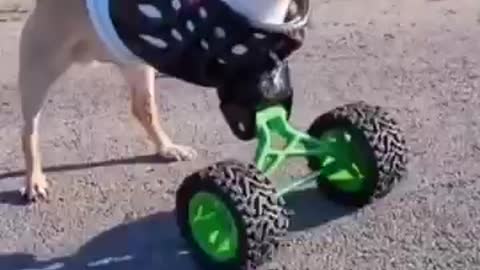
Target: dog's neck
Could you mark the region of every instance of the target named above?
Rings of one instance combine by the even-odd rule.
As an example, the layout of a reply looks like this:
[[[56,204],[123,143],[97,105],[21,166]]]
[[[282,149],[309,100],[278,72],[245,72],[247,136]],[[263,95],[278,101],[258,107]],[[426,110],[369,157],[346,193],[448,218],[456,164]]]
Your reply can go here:
[[[259,21],[265,23],[274,23],[276,24],[284,22],[291,0],[222,0],[234,10],[252,20]]]

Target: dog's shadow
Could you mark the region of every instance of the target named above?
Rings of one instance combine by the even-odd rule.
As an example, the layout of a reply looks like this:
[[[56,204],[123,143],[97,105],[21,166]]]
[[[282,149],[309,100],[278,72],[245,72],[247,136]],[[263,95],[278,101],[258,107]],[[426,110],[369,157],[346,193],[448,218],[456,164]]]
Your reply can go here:
[[[180,236],[175,219],[175,212],[162,212],[128,223],[117,226],[95,237],[83,246],[73,255],[61,258],[57,258],[47,261],[38,261],[33,255],[18,253],[7,255],[0,255],[0,269],[17,270],[82,270],[86,269],[105,270],[126,270],[161,269],[194,270],[201,270],[195,263],[185,242]],[[347,209],[327,201],[315,190],[306,190],[292,193],[287,196],[288,208],[293,210],[295,214],[292,219],[291,231],[298,231],[318,226],[337,218],[351,213],[352,209]]]
[[[343,206],[327,199],[316,187],[287,193],[284,197],[287,203],[287,208],[293,210],[294,214],[291,218],[291,221],[289,230],[293,232],[300,231],[313,228],[329,222],[330,221],[349,215],[356,211],[359,208]]]
[[[47,173],[69,171],[88,169],[91,169],[99,167],[105,167],[122,165],[137,164],[157,164],[161,163],[164,164],[173,162],[176,160],[163,158],[157,155],[153,154],[154,155],[145,155],[129,157],[128,158],[116,159],[86,163],[66,164],[56,166],[52,166],[44,168],[43,171]],[[24,205],[28,203],[23,199],[18,191],[13,191],[0,191],[0,204],[20,205]],[[18,170],[2,173],[0,173],[0,181],[8,179],[18,177],[22,177],[26,174],[26,170]]]
[[[113,159],[88,163],[67,164],[55,166],[47,167],[42,170],[45,172],[57,172],[77,170],[87,169],[99,167],[104,167],[122,165],[126,165],[140,163],[148,164],[149,163],[155,164],[156,163],[168,163],[173,162],[176,160],[163,158],[157,155],[153,154],[154,155],[149,155],[135,156],[127,158],[119,159]],[[24,176],[26,172],[25,170],[18,170],[16,171],[6,172],[0,174],[0,180],[3,180],[9,178]]]
[[[194,262],[185,243],[179,234],[175,219],[175,212],[162,212],[127,223],[120,225],[100,234],[89,241],[74,254],[70,256],[44,261],[38,261],[32,254],[19,253],[0,255],[0,269],[17,270],[80,270],[88,269],[103,270],[122,270],[165,269],[188,270],[199,269]],[[319,226],[332,220],[351,213],[354,209],[345,208],[328,201],[315,189],[307,189],[286,194],[287,207],[296,213],[291,220],[290,231],[299,231]],[[94,163],[80,164],[69,164],[45,168],[46,172],[57,172],[107,166],[137,163],[150,163],[169,162],[169,160],[160,160],[155,154],[124,159],[103,161]],[[17,191],[0,192],[0,202],[14,204],[22,204],[23,202]],[[25,175],[23,170],[0,174],[0,180]]]
[[[162,212],[125,224],[120,225],[95,237],[87,243],[71,256],[44,261],[38,261],[33,255],[18,253],[7,255],[0,255],[0,269],[17,270],[57,270],[82,270],[86,269],[105,270],[122,270],[165,269],[188,270],[197,269],[186,248],[184,241],[180,238],[175,221],[174,212]]]

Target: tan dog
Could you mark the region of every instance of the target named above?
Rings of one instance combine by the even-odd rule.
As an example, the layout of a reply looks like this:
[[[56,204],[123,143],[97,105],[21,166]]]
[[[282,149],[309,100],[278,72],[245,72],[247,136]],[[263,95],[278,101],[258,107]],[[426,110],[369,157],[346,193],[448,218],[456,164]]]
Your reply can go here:
[[[93,61],[108,62],[116,65],[123,75],[131,90],[131,109],[133,114],[140,122],[156,148],[158,155],[176,160],[192,160],[196,155],[196,151],[188,146],[175,144],[162,128],[159,122],[154,90],[155,71],[152,67],[140,62],[125,63],[115,59],[100,38],[92,22],[87,5],[87,0],[37,0],[36,6],[27,21],[21,34],[18,84],[21,95],[21,101],[24,124],[22,134],[22,142],[26,168],[25,186],[22,190],[22,194],[29,200],[46,197],[48,185],[45,175],[42,170],[41,154],[39,148],[39,128],[40,112],[48,90],[55,81],[68,70],[71,65],[77,63],[88,63]],[[247,17],[266,22],[281,22],[285,17],[291,0],[224,0],[234,9]]]

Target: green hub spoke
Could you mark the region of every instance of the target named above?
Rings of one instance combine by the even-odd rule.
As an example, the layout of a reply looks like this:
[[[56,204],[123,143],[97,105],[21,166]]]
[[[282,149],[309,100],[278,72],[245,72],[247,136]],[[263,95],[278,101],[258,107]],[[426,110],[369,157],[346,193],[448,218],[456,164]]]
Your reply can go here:
[[[359,192],[364,186],[366,177],[369,173],[368,161],[362,148],[362,143],[358,137],[359,135],[343,128],[328,130],[319,140],[325,140],[331,142],[328,156],[322,158],[320,155],[318,159],[320,163],[318,167],[322,170],[322,176],[324,177],[338,188],[347,192]]]
[[[217,261],[225,261],[233,258],[237,255],[238,249],[238,232],[235,221],[226,205],[215,194],[204,192],[199,192],[192,197],[189,206],[189,222],[193,237],[203,251]]]

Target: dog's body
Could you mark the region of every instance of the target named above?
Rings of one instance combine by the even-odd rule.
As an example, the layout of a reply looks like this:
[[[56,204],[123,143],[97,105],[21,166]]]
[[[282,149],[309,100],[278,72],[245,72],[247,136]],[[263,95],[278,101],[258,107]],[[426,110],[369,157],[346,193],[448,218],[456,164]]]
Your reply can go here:
[[[92,18],[91,5],[87,5],[87,1],[105,1],[103,0],[71,0],[67,1],[51,0],[37,0],[36,5],[25,25],[21,35],[20,48],[20,65],[18,79],[24,123],[22,141],[27,173],[23,193],[30,201],[40,197],[46,197],[48,185],[42,167],[38,133],[41,108],[48,91],[52,84],[75,63],[88,63],[95,61],[111,63],[117,66],[131,89],[131,109],[133,114],[140,122],[155,146],[159,155],[176,160],[190,160],[196,156],[196,151],[192,147],[175,144],[162,128],[159,122],[157,107],[154,96],[155,68],[142,61],[127,61],[115,55],[100,36]],[[224,0],[230,6],[247,17],[265,22],[276,23],[282,22],[286,15],[291,0]]]

